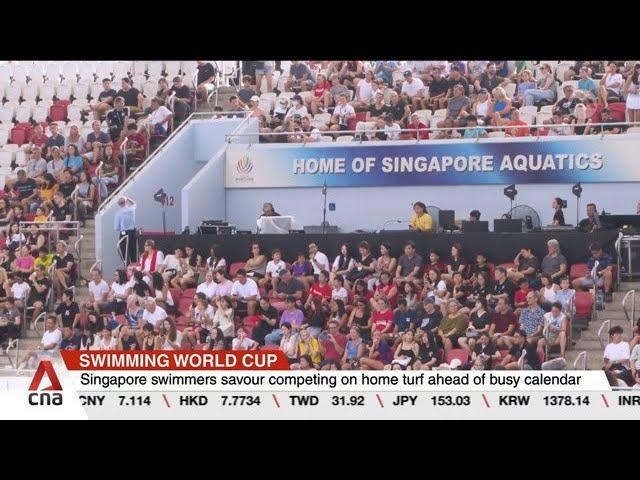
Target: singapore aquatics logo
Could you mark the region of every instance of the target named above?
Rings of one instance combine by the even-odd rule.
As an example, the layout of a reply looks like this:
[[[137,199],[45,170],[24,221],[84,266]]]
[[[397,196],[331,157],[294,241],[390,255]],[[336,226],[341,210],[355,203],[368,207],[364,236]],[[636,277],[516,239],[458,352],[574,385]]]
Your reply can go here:
[[[253,165],[249,158],[250,157],[246,154],[241,156],[236,165],[236,169],[239,174],[250,174],[253,169]]]

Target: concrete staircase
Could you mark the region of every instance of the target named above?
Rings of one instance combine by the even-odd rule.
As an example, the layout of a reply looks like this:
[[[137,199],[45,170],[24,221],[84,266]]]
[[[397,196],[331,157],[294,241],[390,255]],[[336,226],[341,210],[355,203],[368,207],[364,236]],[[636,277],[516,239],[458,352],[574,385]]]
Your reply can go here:
[[[222,107],[224,111],[229,111],[231,108],[229,101],[229,98],[237,93],[234,87],[220,87],[218,94],[218,98],[217,105]],[[203,103],[198,103],[198,112],[211,112],[215,104],[215,95],[211,100],[211,104]]]
[[[597,334],[604,321],[611,320],[611,327],[620,326],[624,328],[624,337],[628,340],[631,338],[632,328],[631,324],[625,315],[622,305],[623,298],[627,292],[632,289],[638,291],[640,288],[640,282],[623,282],[620,287],[619,291],[614,293],[612,303],[605,303],[604,310],[596,312],[595,319],[589,323],[587,330],[581,331],[574,330],[573,334],[576,345],[571,348],[567,353],[567,360],[571,368],[575,359],[581,351],[586,351],[587,357],[587,370],[596,370],[601,368],[603,359],[602,355],[604,346],[608,343],[608,336],[607,332],[602,332],[601,339],[603,343],[601,344]],[[637,310],[636,318],[639,314]]]

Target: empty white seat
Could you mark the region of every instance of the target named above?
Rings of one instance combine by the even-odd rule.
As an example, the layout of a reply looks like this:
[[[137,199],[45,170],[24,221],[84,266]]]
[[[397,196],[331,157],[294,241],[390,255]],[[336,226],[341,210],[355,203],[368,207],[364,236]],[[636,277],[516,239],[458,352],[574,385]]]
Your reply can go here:
[[[2,122],[2,124],[9,124],[13,120],[15,112],[15,108],[11,106],[3,105],[5,106],[0,106],[0,122]]]
[[[4,91],[4,96],[7,101],[12,102],[18,102],[20,98],[21,94],[21,89],[20,85],[14,84],[7,86]]]
[[[26,83],[27,79],[27,68],[23,65],[19,65],[17,64],[13,66],[12,75],[13,82],[20,83]]]
[[[629,127],[626,133],[640,133],[640,127]]]
[[[488,133],[488,137],[505,137],[505,132],[503,131],[494,131]]]
[[[72,101],[72,105],[75,105],[81,108],[88,108],[89,103],[87,99],[85,98],[77,98]]]
[[[432,115],[432,114],[431,110],[416,110],[414,113],[418,115],[423,123],[429,127]]]
[[[82,82],[84,83],[79,83],[74,85],[72,89],[72,91],[74,98],[82,99],[86,99],[89,93],[90,85],[91,84],[86,83]]]
[[[55,88],[56,93],[55,95],[58,100],[69,100],[71,96],[72,90],[72,89],[71,85],[64,84],[60,84]]]
[[[522,114],[528,114],[532,117],[536,115],[538,111],[538,107],[531,105],[533,106],[524,106],[520,107],[519,112]]]
[[[329,124],[331,120],[331,114],[327,113],[318,113],[312,118],[316,121],[322,122],[325,124]]]
[[[540,112],[542,112],[552,114],[555,107],[555,105],[545,105],[540,108]]]
[[[14,145],[17,147],[13,152],[14,157],[15,161],[18,166],[18,167],[22,167],[26,165],[28,158],[27,160],[27,155],[25,151],[21,149],[18,145]],[[5,148],[9,146],[8,144]]]
[[[31,109],[30,105],[26,105],[22,104],[17,107],[15,116],[16,122],[21,123],[29,122],[29,121],[31,117]]]
[[[535,116],[527,112],[521,112],[520,114],[520,118],[523,122],[524,121],[529,125],[533,125]]]
[[[158,90],[158,86],[156,82],[148,81],[144,83],[142,88],[142,92],[144,96],[150,98],[155,97],[156,94]]]
[[[96,68],[97,81],[101,81],[105,78],[112,78],[112,74],[114,65],[114,61],[99,61]]]
[[[447,111],[447,109],[438,109],[437,111],[436,109],[432,116],[445,117],[446,117]]]
[[[37,104],[33,111],[33,120],[38,123],[45,122],[47,119],[49,108],[48,106]]]
[[[103,90],[103,87],[101,83],[95,82],[97,83],[92,83],[90,86],[90,90],[89,94],[92,99],[97,99],[100,94]]]
[[[535,118],[535,123],[538,125],[542,125],[545,120],[550,120],[552,117],[552,113],[539,111],[536,115]]]
[[[94,75],[96,71],[96,67],[95,62],[89,61],[79,62],[78,69],[78,76],[82,79],[87,79],[93,81],[94,79]]]
[[[4,65],[0,65],[0,82],[5,84],[9,84],[11,81],[11,71],[8,65],[6,64],[2,64]]]
[[[321,137],[321,141],[326,142],[333,142],[333,137],[329,135],[324,135],[322,136]]]
[[[61,74],[63,62],[58,62],[52,61],[54,62],[49,62],[45,65],[44,74],[47,79],[58,81]]]
[[[70,61],[63,64],[61,72],[61,76],[65,79],[69,80],[70,79],[77,80],[78,62]]]
[[[131,61],[118,61],[114,63],[113,69],[114,79],[118,80],[128,75],[132,68]]]
[[[179,75],[180,68],[181,66],[181,62],[179,61],[165,61],[164,64],[164,71],[167,76],[170,80],[175,76]]]
[[[37,103],[37,106],[43,106],[49,108],[53,105],[53,101],[51,100],[42,100]]]
[[[36,85],[32,84],[23,84],[21,90],[21,95],[24,100],[36,100],[36,99],[38,95],[38,88]]]
[[[34,62],[30,69],[29,73],[29,77],[31,81],[31,83],[40,84],[43,82],[44,72],[44,64],[40,62]]]
[[[365,131],[374,130],[375,128],[375,122],[368,122],[360,121],[358,122],[357,122],[355,130],[358,131]],[[368,132],[367,135],[369,134]]]
[[[353,140],[353,136],[349,135],[344,135],[336,138],[336,142],[349,142]]]
[[[136,75],[141,75],[145,74],[147,66],[147,62],[145,61],[134,61],[133,69],[133,73]]]
[[[151,77],[160,77],[162,74],[163,69],[163,65],[161,61],[151,61],[147,63],[147,74]]]
[[[83,109],[83,107],[79,105],[73,103],[67,106],[67,116],[70,121],[76,121],[76,122],[81,120],[81,113]]]
[[[282,97],[284,97],[288,99],[289,101],[293,96],[297,95],[293,92],[283,92],[278,96],[278,100]]]
[[[269,99],[261,99],[259,102],[259,107],[265,114],[269,114],[271,113],[272,105]]]
[[[7,144],[10,133],[10,130],[8,129],[0,129],[0,145],[5,145]]]
[[[317,120],[312,120],[310,123],[310,124],[313,128],[317,128],[320,129],[327,126],[327,125],[325,122]]]

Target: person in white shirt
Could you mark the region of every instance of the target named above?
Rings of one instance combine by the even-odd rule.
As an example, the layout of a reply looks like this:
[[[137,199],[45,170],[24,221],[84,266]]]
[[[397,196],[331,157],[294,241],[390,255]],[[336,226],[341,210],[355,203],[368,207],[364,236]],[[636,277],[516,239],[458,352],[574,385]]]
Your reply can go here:
[[[232,344],[232,350],[257,350],[259,343],[249,338],[243,328],[239,328],[236,333],[237,337],[233,339]]]
[[[121,315],[126,312],[127,304],[127,300],[131,292],[128,282],[126,272],[124,269],[118,269],[114,275],[114,281],[112,282],[108,296],[108,300],[111,306],[111,310],[117,315]]]
[[[286,263],[282,259],[282,255],[280,249],[273,249],[272,252],[272,259],[267,263],[265,277],[259,280],[259,284],[262,288],[270,281],[274,292],[276,289],[277,285],[279,281],[279,277],[280,271],[286,269]]]
[[[149,323],[155,327],[157,327],[159,322],[160,322],[167,318],[167,314],[164,309],[156,305],[156,301],[153,297],[148,297],[145,303],[145,307],[142,318],[143,322]]]
[[[291,121],[295,119],[296,117],[300,118],[308,116],[308,111],[301,96],[296,95],[291,98],[292,105],[287,112],[285,116],[285,122]]]
[[[403,75],[405,79],[402,85],[401,94],[406,98],[407,102],[411,102],[414,108],[420,109],[421,100],[426,97],[425,88],[424,84],[420,78],[413,78],[411,70],[406,70]]]
[[[387,140],[399,140],[400,138],[401,129],[399,125],[394,122],[392,115],[388,114],[384,117],[385,126],[384,127],[384,131],[387,137]]]
[[[227,296],[231,296],[233,286],[233,282],[227,278],[227,272],[223,269],[215,271],[214,275],[217,285],[216,300],[222,297]]]
[[[24,281],[24,277],[20,274],[15,275],[13,284],[11,285],[11,289],[12,295],[15,300],[16,307],[20,308],[24,308],[28,293],[30,291],[30,287],[28,283]]]
[[[156,350],[180,350],[182,341],[182,334],[176,327],[174,320],[168,316],[159,324],[158,335],[156,338]]]
[[[174,114],[164,105],[163,99],[153,98],[151,101],[151,113],[148,120],[150,133],[153,135],[165,135],[168,130],[169,122]]]
[[[546,337],[539,341],[538,348],[543,349],[546,342],[550,346],[558,345],[560,348],[560,356],[564,359],[567,343],[567,319],[565,315],[562,311],[562,304],[559,302],[554,302],[551,307],[551,311],[544,315],[544,323],[547,330]]]
[[[213,272],[218,269],[227,267],[227,263],[226,258],[222,257],[220,244],[213,244],[210,249],[210,256],[206,260],[206,266],[209,270]]]
[[[346,303],[348,300],[348,293],[344,286],[344,279],[342,275],[336,275],[333,280],[333,287],[331,296],[333,301],[339,299]]]
[[[634,381],[631,374],[630,365],[630,347],[628,342],[622,340],[623,330],[622,326],[614,326],[609,330],[610,342],[605,348],[603,356],[604,362],[603,369],[610,371],[615,374],[617,378],[623,381],[628,385],[632,385]]]
[[[338,96],[337,102],[331,120],[331,124],[330,131],[343,131],[348,130],[348,123],[350,119],[357,118],[353,106],[347,103],[347,96],[343,94]]]
[[[144,245],[144,251],[140,260],[140,269],[145,276],[148,277],[148,283],[150,280],[150,274],[158,269],[164,260],[164,256],[163,252],[155,248],[155,242],[149,238]]]
[[[360,80],[357,85],[356,88],[355,100],[352,103],[355,109],[367,110],[369,106],[373,100],[373,73],[370,69],[365,72],[365,78]]]
[[[49,357],[59,351],[60,344],[62,340],[62,333],[60,329],[58,329],[58,318],[54,315],[49,315],[46,319],[45,331],[43,334],[41,341],[34,350],[29,351],[18,365],[18,369],[22,369],[28,367],[38,359],[45,357]]]
[[[309,259],[313,267],[314,275],[318,275],[322,270],[330,271],[330,264],[327,256],[323,253],[319,251],[319,248],[316,243],[310,243],[308,247],[309,251]]]
[[[614,63],[610,63],[607,68],[607,71],[600,81],[600,97],[605,109],[608,107],[608,103],[609,97],[616,97],[620,98],[621,89],[624,84],[623,76],[617,72],[617,67]]]
[[[106,327],[102,331],[98,345],[97,350],[117,350],[118,340],[111,330]]]
[[[165,257],[160,264],[157,269],[162,274],[164,281],[168,284],[170,284],[173,278],[182,274],[182,259],[184,258],[184,254],[181,248],[175,247],[174,254],[170,254]]]
[[[110,289],[106,281],[102,278],[101,271],[95,267],[91,272],[91,276],[92,280],[88,283],[89,295],[85,305],[87,309],[93,309],[99,316],[108,304],[108,296]]]
[[[248,317],[249,316],[254,316],[257,302],[260,298],[260,295],[258,287],[255,281],[247,276],[246,270],[239,269],[236,276],[237,280],[233,284],[231,291],[231,296],[234,309],[236,309],[246,307]]]
[[[198,285],[195,293],[203,293],[207,298],[210,303],[217,295],[218,284],[214,282],[214,274],[212,271],[208,271],[205,275],[205,281]]]

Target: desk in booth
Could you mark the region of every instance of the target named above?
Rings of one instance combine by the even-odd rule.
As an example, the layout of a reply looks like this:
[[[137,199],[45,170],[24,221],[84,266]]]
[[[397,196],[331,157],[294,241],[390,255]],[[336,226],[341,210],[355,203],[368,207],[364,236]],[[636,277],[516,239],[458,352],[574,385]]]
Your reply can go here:
[[[412,240],[416,243],[418,253],[424,257],[428,257],[428,251],[433,248],[439,251],[443,260],[449,259],[451,245],[455,242],[461,242],[465,257],[470,261],[475,260],[476,253],[482,252],[487,255],[488,261],[496,264],[513,261],[519,250],[526,245],[532,247],[535,254],[541,260],[547,251],[546,242],[553,237],[560,242],[561,250],[569,263],[585,262],[590,255],[588,248],[591,243],[597,241],[603,245],[605,251],[615,256],[614,243],[618,235],[618,230],[602,230],[589,234],[576,231],[545,231],[525,233],[503,233],[483,232],[426,234],[414,231],[388,231],[377,233],[301,234],[203,235],[141,235],[139,239],[141,252],[146,239],[152,238],[158,248],[166,253],[172,253],[176,246],[192,245],[203,258],[208,258],[211,245],[220,244],[223,255],[229,264],[247,260],[250,255],[250,244],[257,241],[261,246],[262,252],[270,258],[270,251],[278,247],[283,253],[283,258],[287,261],[294,261],[297,252],[303,252],[308,255],[308,244],[315,241],[332,263],[343,243],[349,245],[352,257],[357,255],[357,244],[364,240],[369,241],[374,257],[378,256],[380,244],[384,242],[392,245],[392,254],[395,258],[401,255],[406,241]]]

